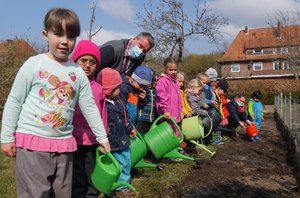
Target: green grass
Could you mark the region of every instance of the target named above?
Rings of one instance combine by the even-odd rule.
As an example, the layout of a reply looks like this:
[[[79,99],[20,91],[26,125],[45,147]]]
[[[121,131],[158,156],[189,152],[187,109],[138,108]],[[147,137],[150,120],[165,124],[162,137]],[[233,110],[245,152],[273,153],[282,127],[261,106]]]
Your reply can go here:
[[[189,171],[193,168],[194,162],[185,160],[181,162],[173,163],[167,163],[162,160],[160,161],[154,160],[153,164],[154,163],[165,166],[164,171],[158,171],[152,168],[138,169],[138,173],[142,174],[133,178],[132,185],[136,188],[139,193],[140,197],[159,197],[164,194],[165,190],[180,184]],[[17,197],[15,183],[15,158],[11,158],[7,157],[0,153],[0,198],[12,198]],[[210,156],[207,152],[201,150],[200,154],[194,155],[193,157],[206,160],[209,160]],[[208,146],[212,151],[216,151],[216,147],[212,146]],[[1,126],[1,120],[0,122],[0,128]]]
[[[3,198],[12,198],[17,197],[15,183],[15,158],[6,157],[0,150],[0,197]],[[0,119],[0,132],[2,123]]]
[[[181,162],[173,163],[168,163],[161,161],[153,161],[159,164],[165,166],[164,171],[158,171],[152,168],[139,169],[138,172],[141,173],[141,176],[137,176],[133,178],[132,185],[136,188],[140,195],[140,197],[158,197],[163,194],[165,190],[181,183],[185,175],[193,168],[194,162],[185,160]],[[0,153],[0,197],[6,198],[10,198],[17,197],[15,185],[15,158],[9,158]],[[209,155],[203,151],[201,151],[201,154],[193,157],[203,159],[208,159]],[[215,147],[210,147],[210,149],[215,150]]]
[[[15,185],[15,158],[11,158],[4,156],[1,152],[0,157],[0,197],[6,198],[10,198],[17,197]]]
[[[133,178],[132,184],[137,190],[141,196],[142,197],[161,197],[158,195],[162,195],[164,190],[176,185],[180,183],[182,179],[188,172],[192,167],[192,163],[188,161],[184,161],[186,162],[168,163],[160,163],[160,164],[165,166],[165,169],[162,171],[158,171],[155,169],[144,169],[142,176]]]

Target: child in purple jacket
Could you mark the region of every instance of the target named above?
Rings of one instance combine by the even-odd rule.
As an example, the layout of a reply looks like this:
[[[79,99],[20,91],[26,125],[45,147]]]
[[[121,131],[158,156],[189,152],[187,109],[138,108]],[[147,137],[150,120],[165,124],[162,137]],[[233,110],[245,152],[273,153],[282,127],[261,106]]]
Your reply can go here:
[[[76,103],[73,121],[74,127],[73,135],[75,138],[78,146],[78,150],[74,152],[72,189],[72,197],[93,197],[97,198],[99,196],[99,192],[94,188],[91,182],[91,174],[95,165],[95,151],[99,145],[87,122],[82,113],[78,103]],[[105,96],[103,92],[102,86],[94,80],[93,75],[96,69],[99,65],[101,60],[100,53],[97,45],[87,40],[83,40],[78,43],[75,49],[72,57],[73,61],[77,63],[83,70],[86,74],[90,81],[90,84],[96,105],[100,113],[104,126],[107,132],[107,112],[106,107]]]

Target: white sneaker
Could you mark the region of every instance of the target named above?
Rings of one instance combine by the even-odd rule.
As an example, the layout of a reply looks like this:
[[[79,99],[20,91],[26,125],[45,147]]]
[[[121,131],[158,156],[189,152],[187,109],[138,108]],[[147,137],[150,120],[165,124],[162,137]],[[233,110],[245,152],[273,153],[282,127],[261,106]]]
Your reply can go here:
[[[181,158],[169,158],[169,161],[172,162],[180,162],[184,160]]]

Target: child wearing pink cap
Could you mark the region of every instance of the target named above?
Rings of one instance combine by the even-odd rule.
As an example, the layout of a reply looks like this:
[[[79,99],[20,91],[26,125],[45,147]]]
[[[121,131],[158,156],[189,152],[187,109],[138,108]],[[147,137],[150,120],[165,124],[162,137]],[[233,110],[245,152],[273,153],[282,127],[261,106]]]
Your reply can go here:
[[[126,109],[126,104],[119,98],[120,90],[119,86],[121,85],[122,81],[120,74],[116,70],[109,68],[105,68],[100,71],[97,78],[97,82],[102,86],[104,93],[106,97],[107,116],[108,124],[108,137],[110,144],[111,148],[111,152],[121,166],[122,170],[118,182],[125,182],[129,183],[131,179],[131,175],[130,174],[131,170],[130,147],[130,137],[134,137],[136,135],[136,131],[134,127],[131,123]],[[138,193],[130,191],[127,187],[119,187],[115,193],[116,197],[123,196],[128,196],[135,195]]]
[[[83,115],[78,103],[76,103],[73,121],[74,128],[73,135],[77,141],[78,150],[74,152],[73,161],[73,169],[72,192],[72,198],[93,197],[97,198],[99,196],[99,192],[94,188],[91,182],[91,174],[95,165],[95,152],[99,144],[96,140],[96,138]],[[93,75],[99,65],[101,61],[100,52],[96,44],[88,40],[81,40],[77,45],[72,56],[72,60],[78,64],[83,70],[89,79],[92,92],[94,97],[95,103],[100,113],[104,126],[107,132],[107,113],[105,100],[105,96],[102,89],[102,86],[94,80]]]

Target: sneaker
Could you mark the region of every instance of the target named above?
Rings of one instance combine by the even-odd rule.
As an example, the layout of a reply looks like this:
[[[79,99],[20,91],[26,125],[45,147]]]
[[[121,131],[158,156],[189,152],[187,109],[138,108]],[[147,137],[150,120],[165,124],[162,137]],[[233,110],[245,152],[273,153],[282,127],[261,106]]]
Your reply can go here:
[[[255,136],[254,138],[257,143],[260,139],[259,136]]]
[[[184,160],[181,158],[169,158],[168,161],[173,162],[180,162]]]
[[[178,152],[183,155],[186,155],[186,151],[183,149],[181,150],[178,151]]]
[[[115,191],[114,194],[116,197],[126,197],[130,196],[130,197],[134,196],[138,196],[138,192],[131,191],[130,189],[124,189],[126,190]]]
[[[223,145],[225,143],[220,140],[216,140],[211,143],[214,145]]]

